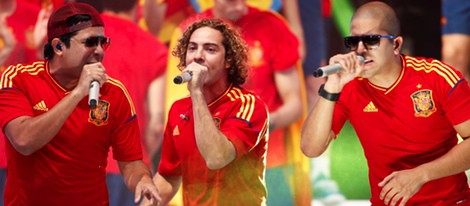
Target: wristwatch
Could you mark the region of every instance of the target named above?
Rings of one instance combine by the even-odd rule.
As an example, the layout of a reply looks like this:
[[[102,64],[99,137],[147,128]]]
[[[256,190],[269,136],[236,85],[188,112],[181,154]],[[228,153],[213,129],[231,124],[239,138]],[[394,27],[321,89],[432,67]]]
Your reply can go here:
[[[319,96],[320,96],[327,100],[335,102],[336,101],[339,99],[340,93],[331,93],[327,92],[324,88],[324,84],[322,84],[319,89],[318,94],[319,92]]]

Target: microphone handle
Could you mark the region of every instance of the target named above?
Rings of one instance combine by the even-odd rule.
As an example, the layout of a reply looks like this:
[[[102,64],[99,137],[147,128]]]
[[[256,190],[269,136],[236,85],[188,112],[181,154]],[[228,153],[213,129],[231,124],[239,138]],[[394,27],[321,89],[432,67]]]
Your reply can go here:
[[[97,103],[99,100],[99,92],[100,86],[98,81],[95,80],[91,82],[89,90],[89,98],[88,102],[90,106],[92,109],[96,108],[97,104]]]
[[[320,67],[312,73],[314,77],[325,77],[339,72],[343,69],[341,65],[342,64],[336,63],[334,64],[321,67]],[[357,58],[360,64],[362,65],[365,62],[364,57],[360,56],[357,56]]]

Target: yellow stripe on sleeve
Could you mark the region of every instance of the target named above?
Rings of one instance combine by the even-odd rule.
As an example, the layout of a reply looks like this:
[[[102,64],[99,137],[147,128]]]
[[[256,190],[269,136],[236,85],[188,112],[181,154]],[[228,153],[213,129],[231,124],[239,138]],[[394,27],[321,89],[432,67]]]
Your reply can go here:
[[[131,116],[137,115],[136,114],[136,113],[134,105],[132,99],[124,85],[119,81],[115,79],[111,78],[109,78],[107,82],[120,88],[124,93],[127,99],[129,104],[130,104],[131,110]]]

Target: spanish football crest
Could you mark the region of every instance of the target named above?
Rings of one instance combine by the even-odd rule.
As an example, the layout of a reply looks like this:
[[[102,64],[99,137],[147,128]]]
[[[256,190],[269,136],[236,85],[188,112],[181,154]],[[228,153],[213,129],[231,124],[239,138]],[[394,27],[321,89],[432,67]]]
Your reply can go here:
[[[103,100],[99,100],[98,104],[97,104],[96,108],[92,109],[90,109],[89,119],[88,120],[89,122],[94,124],[97,126],[102,126],[107,125],[108,121],[109,113],[109,102]]]
[[[263,57],[264,54],[263,49],[261,46],[261,44],[259,41],[255,41],[251,47],[249,49],[249,61],[251,66],[254,67],[258,67],[264,64]]]
[[[435,104],[432,98],[432,91],[430,90],[421,90],[412,94],[411,97],[413,101],[414,105],[415,115],[417,117],[427,117],[429,116],[437,110],[435,106]]]

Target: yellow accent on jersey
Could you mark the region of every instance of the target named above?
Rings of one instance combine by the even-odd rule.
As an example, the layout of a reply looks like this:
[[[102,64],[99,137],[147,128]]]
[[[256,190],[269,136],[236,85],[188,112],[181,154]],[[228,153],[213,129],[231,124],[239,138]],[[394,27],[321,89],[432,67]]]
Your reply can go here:
[[[460,78],[454,70],[453,70],[448,66],[437,60],[434,60],[430,62],[428,62],[423,59],[424,60],[419,60],[415,58],[411,57],[407,57],[406,59],[406,63],[410,65],[411,67],[417,71],[422,71],[423,69],[426,73],[435,72],[445,79],[451,87],[454,87],[456,83],[460,80]]]
[[[114,85],[120,88],[124,93],[131,107],[131,116],[137,115],[136,114],[136,113],[134,105],[131,97],[124,85],[118,80],[111,78],[109,78],[106,82]]]
[[[43,99],[42,101],[41,101],[35,105],[34,104],[33,109],[41,111],[48,111],[48,109]]]
[[[365,112],[378,112],[378,110],[375,106],[373,102],[371,102],[373,101],[369,102],[363,110]]]
[[[244,119],[248,121],[250,121],[254,111],[255,103],[255,97],[251,94],[243,94],[239,88],[234,87],[228,92],[227,96],[233,101],[240,99],[242,102],[242,104],[239,111],[236,116],[239,118]]]
[[[13,85],[13,80],[19,72],[20,73],[26,72],[32,75],[37,75],[39,72],[44,71],[44,62],[40,61],[42,62],[34,62],[33,64],[29,65],[21,65],[21,64],[9,66],[3,73],[0,80],[0,89],[5,88],[11,88]]]

